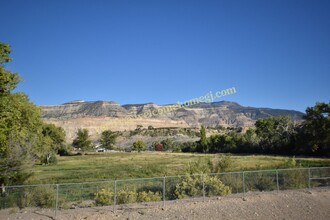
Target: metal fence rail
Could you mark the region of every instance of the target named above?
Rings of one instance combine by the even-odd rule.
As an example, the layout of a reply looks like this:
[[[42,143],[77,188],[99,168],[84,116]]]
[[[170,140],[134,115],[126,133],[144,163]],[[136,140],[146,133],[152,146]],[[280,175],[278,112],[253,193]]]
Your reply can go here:
[[[305,188],[310,189],[314,187],[330,186],[330,167],[315,167],[311,168],[299,168],[268,170],[262,170],[234,172],[171,176],[133,179],[125,179],[93,182],[75,183],[53,184],[27,185],[7,186],[3,188],[0,197],[0,209],[16,207],[21,208],[29,207],[54,208],[54,216],[58,216],[58,210],[65,209],[77,204],[81,207],[102,206],[110,206],[115,211],[116,205],[138,203],[161,202],[165,207],[166,201],[189,198],[203,198],[215,196],[221,196],[240,193],[245,197],[246,192],[263,191],[276,191],[292,189],[301,189]]]

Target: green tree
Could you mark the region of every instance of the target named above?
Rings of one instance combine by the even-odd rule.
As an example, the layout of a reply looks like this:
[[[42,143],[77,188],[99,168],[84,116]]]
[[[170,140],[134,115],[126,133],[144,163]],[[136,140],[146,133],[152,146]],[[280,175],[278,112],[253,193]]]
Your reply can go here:
[[[39,156],[41,160],[42,164],[43,163],[50,164],[48,163],[56,162],[56,158],[55,155],[65,148],[65,133],[63,129],[52,124],[43,124],[42,129],[43,141],[42,146],[43,150],[42,151],[42,155]]]
[[[259,138],[256,133],[255,130],[255,128],[250,128],[242,135],[241,142],[241,143],[237,145],[238,149],[238,152],[243,153],[243,152],[247,153],[258,152],[259,146]]]
[[[107,130],[102,132],[100,142],[104,148],[109,149],[109,150],[113,149],[113,147],[116,141],[117,135],[116,133],[111,131],[112,130]]]
[[[30,102],[28,98],[25,94],[20,92],[14,93],[12,91],[20,81],[20,77],[17,73],[13,73],[5,68],[5,64],[11,60],[9,56],[11,51],[9,44],[0,43],[0,185],[15,184],[22,184],[29,176],[29,168],[33,163],[33,158],[37,158],[35,152],[44,150],[40,147],[42,142],[42,137],[41,133],[42,129],[42,122],[40,114],[40,109]]]
[[[83,151],[87,151],[91,149],[92,147],[92,143],[90,139],[89,138],[89,134],[87,129],[78,129],[77,133],[77,137],[74,139],[72,144],[74,147],[79,148]]]
[[[17,73],[13,73],[5,68],[5,64],[12,60],[9,56],[10,52],[11,54],[10,45],[6,44],[0,42],[0,95],[8,95],[12,90],[16,88],[17,84],[19,83],[21,79]]]
[[[137,140],[139,141],[134,142],[132,146],[132,150],[134,151],[138,151],[139,152],[145,150],[146,146],[145,143],[141,140]]]
[[[209,139],[209,152],[213,153],[226,152],[232,152],[235,150],[236,146],[236,142],[237,142],[236,138],[237,134],[233,132],[227,135],[226,134],[222,135],[212,135]]]
[[[206,130],[204,126],[202,124],[200,131],[200,138],[198,150],[200,152],[204,152],[205,154],[208,150],[208,145],[206,135]]]
[[[308,153],[317,153],[322,154],[320,153],[330,154],[330,103],[326,104],[327,103],[321,103],[317,102],[314,107],[308,107],[306,110],[306,114],[304,117],[305,120],[302,125],[301,139],[300,144],[305,146],[305,151]]]
[[[294,137],[296,133],[294,124],[292,119],[286,116],[277,116],[275,117],[258,119],[255,124],[256,128],[256,133],[260,139],[260,146],[263,147],[263,151],[267,153],[273,152],[274,153],[288,153],[292,151]]]

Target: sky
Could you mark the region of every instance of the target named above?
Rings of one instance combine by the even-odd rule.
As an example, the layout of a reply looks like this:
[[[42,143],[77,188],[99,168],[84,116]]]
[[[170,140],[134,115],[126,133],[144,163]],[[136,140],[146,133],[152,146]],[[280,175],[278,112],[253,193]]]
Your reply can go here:
[[[317,102],[330,102],[330,1],[323,0],[152,0],[0,0],[1,19],[0,42],[11,44],[13,61],[7,64],[6,68],[21,75],[24,80],[15,91],[22,91],[28,95],[31,101],[38,105],[54,105],[76,100],[110,100],[122,104],[152,103],[161,104],[175,103],[202,96],[208,93],[235,87],[237,92],[213,101],[233,101],[245,106],[291,109],[304,112],[307,106],[313,106]]]

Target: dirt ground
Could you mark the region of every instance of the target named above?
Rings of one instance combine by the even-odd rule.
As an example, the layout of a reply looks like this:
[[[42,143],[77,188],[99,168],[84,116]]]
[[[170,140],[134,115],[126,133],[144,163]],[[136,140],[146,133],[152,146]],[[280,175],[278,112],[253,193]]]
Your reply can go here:
[[[23,210],[12,209],[0,210],[0,220],[11,219],[27,219],[31,220],[56,219],[72,219],[76,220],[85,219],[95,220],[116,219],[127,219],[131,220],[136,219],[204,219],[210,220],[215,219],[293,219],[305,220],[316,219],[314,220],[330,219],[330,188],[319,189],[308,190],[301,190],[274,192],[259,192],[247,193],[244,200],[241,195],[233,195],[226,197],[222,197],[206,198],[204,202],[202,198],[197,199],[174,201],[167,201],[164,208],[161,203],[140,205],[120,206],[116,207],[116,211],[113,213],[113,207],[101,207],[85,208],[73,207],[67,210],[59,210],[57,213],[57,218],[54,218],[54,210],[46,209],[21,209]]]

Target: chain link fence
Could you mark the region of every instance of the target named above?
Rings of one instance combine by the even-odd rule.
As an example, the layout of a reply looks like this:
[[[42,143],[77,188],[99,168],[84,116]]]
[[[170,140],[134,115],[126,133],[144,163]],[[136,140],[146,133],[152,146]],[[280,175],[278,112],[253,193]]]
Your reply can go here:
[[[275,191],[295,189],[310,189],[314,187],[326,187],[330,186],[330,167],[314,167],[312,168],[300,168],[250,171],[219,173],[189,175],[146,178],[113,180],[98,182],[55,184],[29,185],[9,186],[3,187],[0,196],[0,209],[33,207],[48,208],[54,209],[54,217],[58,215],[58,210],[64,209],[68,209],[76,205],[80,207],[106,206],[110,207],[114,212],[118,205],[141,204],[154,202],[158,202],[164,206],[166,201],[184,199],[213,197],[214,196],[225,196],[231,194],[242,194],[244,198],[246,192],[263,191]]]

